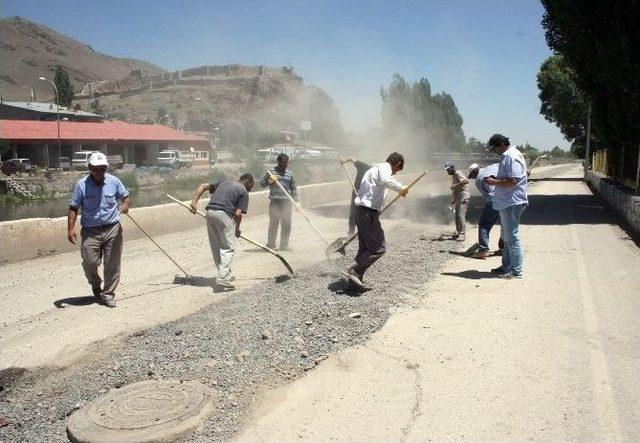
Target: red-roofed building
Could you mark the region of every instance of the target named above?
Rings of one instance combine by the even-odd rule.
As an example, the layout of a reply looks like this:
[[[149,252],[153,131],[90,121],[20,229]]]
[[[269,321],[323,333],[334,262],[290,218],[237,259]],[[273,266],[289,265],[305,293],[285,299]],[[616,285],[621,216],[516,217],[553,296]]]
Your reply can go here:
[[[199,163],[208,163],[211,146],[210,141],[204,137],[187,133],[162,125],[134,124],[118,121],[90,122],[60,121],[61,157],[71,157],[73,152],[83,150],[98,150],[108,155],[122,155],[124,163],[134,163],[138,165],[153,165],[157,163],[158,152],[164,149],[176,149],[187,152],[193,152]],[[4,156],[12,158],[29,157],[36,165],[43,166],[58,164],[54,159],[58,154],[57,121],[17,120],[0,120],[0,138],[11,146],[11,152]]]

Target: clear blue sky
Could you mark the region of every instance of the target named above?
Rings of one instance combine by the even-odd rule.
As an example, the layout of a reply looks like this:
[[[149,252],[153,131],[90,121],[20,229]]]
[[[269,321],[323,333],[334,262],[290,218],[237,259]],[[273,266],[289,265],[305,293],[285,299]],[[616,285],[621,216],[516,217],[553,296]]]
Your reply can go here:
[[[208,64],[240,63],[244,64],[293,65],[306,82],[324,88],[335,100],[347,130],[363,131],[379,121],[380,110],[379,87],[389,83],[393,72],[398,72],[409,81],[427,77],[434,92],[445,91],[452,95],[463,117],[465,134],[485,140],[494,132],[502,132],[518,144],[527,141],[538,148],[569,147],[558,130],[540,116],[535,78],[540,65],[549,54],[540,23],[543,9],[537,0],[454,0],[392,1],[362,0],[304,1],[122,0],[4,0],[0,5],[2,17],[17,15],[36,21],[81,41],[106,54],[147,60],[169,70]]]

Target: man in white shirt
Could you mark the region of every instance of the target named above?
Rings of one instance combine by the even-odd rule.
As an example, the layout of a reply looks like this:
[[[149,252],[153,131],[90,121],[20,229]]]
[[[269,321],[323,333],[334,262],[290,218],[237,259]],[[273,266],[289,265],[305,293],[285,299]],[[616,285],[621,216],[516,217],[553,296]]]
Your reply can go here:
[[[365,271],[386,253],[386,245],[384,233],[379,218],[379,214],[383,206],[387,189],[392,189],[404,197],[408,192],[408,187],[404,186],[392,176],[403,169],[404,163],[404,158],[401,154],[394,152],[388,156],[386,162],[375,164],[364,174],[356,196],[354,202],[356,206],[355,211],[356,222],[358,230],[359,249],[355,259],[356,264],[344,271],[342,274],[362,289],[369,289],[362,281]]]

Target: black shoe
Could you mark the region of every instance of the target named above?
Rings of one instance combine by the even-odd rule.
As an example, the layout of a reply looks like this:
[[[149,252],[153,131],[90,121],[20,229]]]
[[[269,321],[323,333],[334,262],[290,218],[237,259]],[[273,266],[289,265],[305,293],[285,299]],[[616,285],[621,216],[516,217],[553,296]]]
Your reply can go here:
[[[116,304],[114,296],[109,294],[100,294],[99,298],[102,304],[110,308],[112,308],[116,307]]]
[[[342,271],[342,275],[346,277],[348,281],[352,283],[361,290],[367,291],[373,289],[367,285],[362,281],[362,277],[357,275],[351,267],[349,269]]]
[[[499,267],[492,269],[491,268],[491,273],[498,274],[505,274],[507,273],[501,265],[500,267]]]
[[[99,303],[103,302],[102,301],[100,296],[102,292],[102,290],[99,285],[96,287],[92,287],[92,293]]]

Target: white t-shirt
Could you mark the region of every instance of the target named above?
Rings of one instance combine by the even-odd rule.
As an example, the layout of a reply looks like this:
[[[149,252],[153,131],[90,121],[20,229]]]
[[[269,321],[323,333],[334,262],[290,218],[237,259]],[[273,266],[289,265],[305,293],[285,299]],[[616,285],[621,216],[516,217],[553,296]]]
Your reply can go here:
[[[379,211],[382,209],[387,189],[392,189],[398,192],[402,187],[402,183],[396,180],[392,176],[392,171],[391,166],[388,162],[384,162],[373,165],[364,175],[356,196],[354,200],[355,205],[367,207]]]

